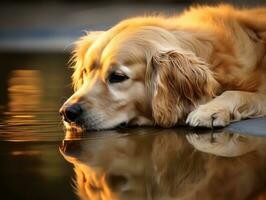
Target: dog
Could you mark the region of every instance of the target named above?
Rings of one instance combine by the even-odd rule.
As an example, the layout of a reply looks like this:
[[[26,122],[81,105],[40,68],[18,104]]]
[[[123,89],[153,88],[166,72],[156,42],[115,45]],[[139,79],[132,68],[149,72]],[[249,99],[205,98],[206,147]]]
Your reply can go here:
[[[149,16],[126,19],[107,31],[90,32],[77,42],[72,61],[74,72],[72,77],[75,92],[64,104],[60,109],[60,113],[67,128],[79,128],[99,130],[113,128],[126,125],[170,127],[187,124],[194,127],[224,127],[232,122],[247,118],[266,116],[266,8],[238,9],[228,5],[219,5],[214,7],[208,6],[200,6],[192,7],[180,15],[170,17],[160,16]]]
[[[266,182],[266,171],[265,138],[255,137],[228,133],[226,132],[215,132],[203,134],[197,134],[191,133],[187,130],[177,129],[140,128],[135,130],[131,129],[123,129],[119,132],[115,130],[108,130],[105,135],[91,134],[87,135],[90,139],[66,139],[60,149],[61,153],[67,161],[73,164],[76,176],[74,183],[76,192],[81,199],[94,200],[106,199],[111,200],[175,200],[179,199],[194,200],[200,199],[209,200],[217,199],[222,200],[232,199],[233,200],[264,199],[265,195],[260,198],[258,196],[263,194],[266,190],[265,186]],[[213,137],[216,142],[211,142]]]

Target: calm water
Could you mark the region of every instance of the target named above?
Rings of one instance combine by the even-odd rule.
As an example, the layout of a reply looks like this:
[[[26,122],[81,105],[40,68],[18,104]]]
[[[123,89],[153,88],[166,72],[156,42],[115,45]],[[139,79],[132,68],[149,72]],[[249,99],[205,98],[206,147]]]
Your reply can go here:
[[[58,114],[59,107],[71,92],[70,81],[70,71],[65,67],[69,56],[52,54],[15,54],[0,54],[0,183],[1,199],[77,199],[81,198],[95,200],[99,199],[146,200],[173,200],[180,199],[188,200],[193,199],[206,200],[219,199],[224,200],[239,199],[266,200],[266,137],[259,137],[229,133],[223,130],[215,131],[201,131],[181,128],[169,129],[141,128],[116,130],[93,133],[80,133],[64,132]]]

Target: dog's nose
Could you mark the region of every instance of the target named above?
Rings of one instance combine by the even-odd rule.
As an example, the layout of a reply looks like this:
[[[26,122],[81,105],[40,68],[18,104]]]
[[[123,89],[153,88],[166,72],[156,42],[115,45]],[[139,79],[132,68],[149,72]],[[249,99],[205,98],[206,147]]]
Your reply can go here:
[[[63,119],[65,121],[70,123],[71,122],[76,122],[80,115],[81,115],[82,111],[81,105],[77,103],[73,104],[64,106],[61,107],[59,112]]]

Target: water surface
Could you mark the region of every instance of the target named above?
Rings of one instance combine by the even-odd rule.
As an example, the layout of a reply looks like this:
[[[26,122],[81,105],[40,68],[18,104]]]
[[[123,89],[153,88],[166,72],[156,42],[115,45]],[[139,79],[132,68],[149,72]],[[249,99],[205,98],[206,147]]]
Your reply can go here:
[[[68,56],[59,54],[0,54],[0,163],[0,184],[2,199],[55,199],[59,198],[68,199],[77,199],[72,189],[71,182],[73,176],[73,172],[70,165],[64,161],[59,152],[58,147],[64,137],[64,133],[60,121],[58,114],[58,108],[70,91],[70,87],[69,72],[66,66]]]
[[[198,199],[202,200],[221,199],[246,199],[259,200],[266,199],[266,137],[258,136],[241,135],[224,130],[195,130],[187,128],[161,129],[157,128],[141,128],[113,130],[109,131],[76,133],[63,131],[62,124],[58,115],[58,109],[67,97],[71,94],[70,71],[66,66],[69,55],[59,54],[0,54],[0,184],[2,199],[82,199],[153,200]]]

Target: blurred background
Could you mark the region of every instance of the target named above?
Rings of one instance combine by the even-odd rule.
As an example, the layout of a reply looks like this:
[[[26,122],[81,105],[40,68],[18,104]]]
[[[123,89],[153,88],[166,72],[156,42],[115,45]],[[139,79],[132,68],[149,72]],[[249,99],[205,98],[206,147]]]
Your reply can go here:
[[[11,1],[1,2],[0,13],[0,52],[69,52],[74,41],[79,37],[83,35],[85,30],[106,30],[122,19],[138,15],[162,13],[169,15],[174,13],[178,13],[183,9],[192,4],[204,4],[231,3],[240,6],[247,6],[266,5],[266,0],[235,0],[227,1],[205,0],[111,0],[107,1],[101,0],[38,0],[13,0]]]

